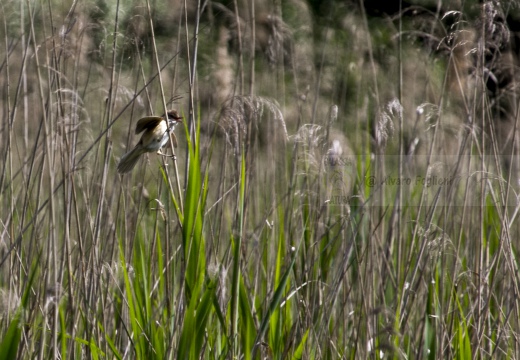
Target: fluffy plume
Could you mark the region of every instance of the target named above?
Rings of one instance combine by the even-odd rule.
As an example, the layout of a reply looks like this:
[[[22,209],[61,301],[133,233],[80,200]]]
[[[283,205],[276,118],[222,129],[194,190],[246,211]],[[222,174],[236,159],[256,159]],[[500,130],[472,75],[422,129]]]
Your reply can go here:
[[[234,96],[224,102],[220,114],[220,123],[228,135],[232,140],[237,151],[239,146],[249,131],[253,129],[257,129],[266,109],[279,125],[278,129],[284,140],[288,138],[285,121],[279,105],[274,99],[258,96]]]

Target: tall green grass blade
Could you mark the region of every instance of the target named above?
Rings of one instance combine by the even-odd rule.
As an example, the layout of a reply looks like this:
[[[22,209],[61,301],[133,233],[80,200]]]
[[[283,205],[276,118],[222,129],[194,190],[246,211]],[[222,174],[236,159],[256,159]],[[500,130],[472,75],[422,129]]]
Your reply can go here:
[[[183,244],[184,256],[186,263],[185,279],[186,285],[186,294],[189,301],[192,292],[200,292],[195,289],[201,288],[205,278],[205,246],[202,231],[204,210],[202,205],[206,202],[203,197],[206,192],[202,187],[202,179],[200,163],[200,121],[197,121],[196,143],[192,144],[187,127],[185,125],[186,136],[188,144],[189,164],[188,176],[185,196],[183,226]]]
[[[437,317],[436,311],[435,301],[435,297],[438,296],[437,287],[438,280],[434,284],[430,283],[428,286],[428,292],[426,308],[424,332],[424,342],[423,346],[424,352],[424,358],[431,359],[436,359],[436,335],[435,323],[431,319]],[[436,275],[438,272],[436,267],[436,269]]]
[[[93,339],[90,341],[84,339],[78,338],[76,338],[75,341],[81,344],[88,346],[91,355],[93,359],[99,359],[101,355],[102,358],[106,358],[106,354],[97,346]]]
[[[293,256],[291,262],[280,280],[279,284],[275,291],[273,296],[269,304],[267,313],[263,315],[262,321],[255,339],[254,346],[252,353],[253,359],[257,350],[261,340],[265,334],[270,322],[272,314],[278,309],[283,298],[285,292],[285,288],[289,280],[290,275],[295,262],[296,256]]]
[[[205,335],[205,329],[214,301],[216,289],[216,281],[210,281],[207,285],[199,300],[199,292],[193,293],[186,311],[178,348],[177,359],[199,359]]]
[[[256,333],[255,329],[255,325],[253,316],[249,302],[248,294],[245,286],[243,282],[243,277],[240,277],[239,301],[240,313],[240,325],[239,330],[242,342],[242,354],[245,360],[251,359],[251,352],[253,349]]]
[[[108,345],[111,350],[114,357],[119,360],[122,360],[122,356],[116,347],[112,339],[106,333],[101,323],[102,322],[98,322],[98,326],[101,333],[105,335],[104,338]]]
[[[304,334],[300,342],[296,348],[291,358],[293,360],[299,360],[303,359],[303,354],[307,340],[309,332],[309,329],[307,329]]]
[[[269,321],[270,337],[269,342],[272,350],[276,358],[283,353],[282,325],[282,319],[280,307],[276,306],[271,314],[271,317]],[[285,253],[285,234],[284,227],[283,210],[279,208],[278,213],[279,217],[278,240],[277,252],[275,264],[274,286],[279,287],[280,285],[282,274],[283,261]],[[289,279],[286,277],[284,287],[282,290],[285,289]],[[285,295],[285,291],[282,291],[281,296]]]
[[[39,253],[31,268],[31,271],[22,296],[19,308],[15,312],[7,330],[0,344],[0,359],[13,359],[17,358],[18,349],[21,339],[21,321],[23,309],[27,308],[29,298],[37,271],[39,268],[39,261],[41,254]]]
[[[455,322],[455,333],[456,335],[454,339],[453,346],[455,350],[455,358],[459,360],[471,360],[472,358],[470,339],[470,336],[466,320],[463,314],[464,314],[463,307],[459,301],[458,297],[455,297],[456,302],[459,313],[459,322]]]
[[[208,177],[202,178],[200,159],[200,121],[197,121],[197,128],[195,136],[195,143],[192,143],[186,125],[185,129],[188,146],[189,166],[185,197],[182,229],[184,258],[186,262],[185,278],[186,294],[188,305],[183,322],[177,355],[177,359],[199,359],[206,332],[205,327],[211,313],[211,309],[215,303],[216,280],[211,280],[204,285],[206,279],[205,272],[206,264],[205,244],[203,233],[204,206],[206,202]]]
[[[123,270],[123,276],[125,287],[126,295],[127,293],[126,299],[128,308],[131,327],[132,333],[131,339],[133,346],[134,353],[136,358],[141,358],[146,355],[145,348],[145,344],[142,336],[140,336],[142,331],[140,324],[142,324],[142,320],[139,315],[140,311],[136,306],[133,296],[132,286],[132,282],[130,279],[127,268],[127,264],[125,260],[124,253],[120,242],[120,259],[121,267]]]
[[[21,315],[18,311],[14,316],[0,345],[0,359],[16,359],[19,345],[21,340],[21,332],[20,321]]]
[[[198,301],[198,292],[193,292],[191,298],[185,313],[177,354],[177,359],[182,360],[195,359],[196,357],[194,353],[196,341],[193,338],[201,335],[196,333],[196,308]]]
[[[245,194],[246,182],[246,166],[245,155],[242,151],[241,162],[238,201],[238,224],[239,232],[237,241],[231,236],[233,256],[232,290],[231,291],[231,327],[232,353],[235,359],[238,355],[238,339],[239,305],[240,283],[241,279],[240,268],[240,252],[242,241],[243,231]]]
[[[58,306],[59,316],[60,325],[61,331],[59,335],[59,339],[61,344],[61,357],[65,359],[67,358],[67,341],[68,337],[66,331],[66,327],[65,312],[62,306]]]

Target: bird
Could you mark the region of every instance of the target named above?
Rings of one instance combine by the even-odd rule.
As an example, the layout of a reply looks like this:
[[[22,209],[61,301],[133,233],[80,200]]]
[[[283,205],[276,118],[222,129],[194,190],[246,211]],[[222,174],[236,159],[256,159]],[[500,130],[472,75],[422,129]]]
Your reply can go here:
[[[129,173],[135,166],[141,155],[148,152],[152,152],[156,151],[158,155],[166,155],[161,152],[161,148],[168,142],[170,132],[172,135],[172,140],[174,147],[177,147],[177,141],[173,131],[176,125],[182,122],[183,120],[176,110],[171,109],[161,116],[147,116],[138,120],[135,131],[136,134],[143,132],[141,138],[135,147],[121,158],[117,167],[117,171],[121,174]]]

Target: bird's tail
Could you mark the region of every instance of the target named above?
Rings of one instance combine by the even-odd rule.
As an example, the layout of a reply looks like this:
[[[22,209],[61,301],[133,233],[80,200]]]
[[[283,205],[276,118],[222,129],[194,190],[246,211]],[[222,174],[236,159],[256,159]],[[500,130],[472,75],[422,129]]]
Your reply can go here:
[[[132,170],[135,166],[141,155],[146,151],[142,149],[138,144],[134,149],[127,153],[121,158],[117,168],[118,172],[122,174],[126,173]]]

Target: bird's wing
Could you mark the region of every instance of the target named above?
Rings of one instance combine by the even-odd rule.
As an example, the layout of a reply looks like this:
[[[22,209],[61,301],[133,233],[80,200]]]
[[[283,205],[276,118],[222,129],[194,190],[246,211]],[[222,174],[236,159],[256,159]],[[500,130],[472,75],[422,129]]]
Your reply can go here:
[[[137,121],[135,133],[138,134],[145,130],[155,128],[162,120],[163,122],[163,118],[159,116],[149,116],[141,118]]]

